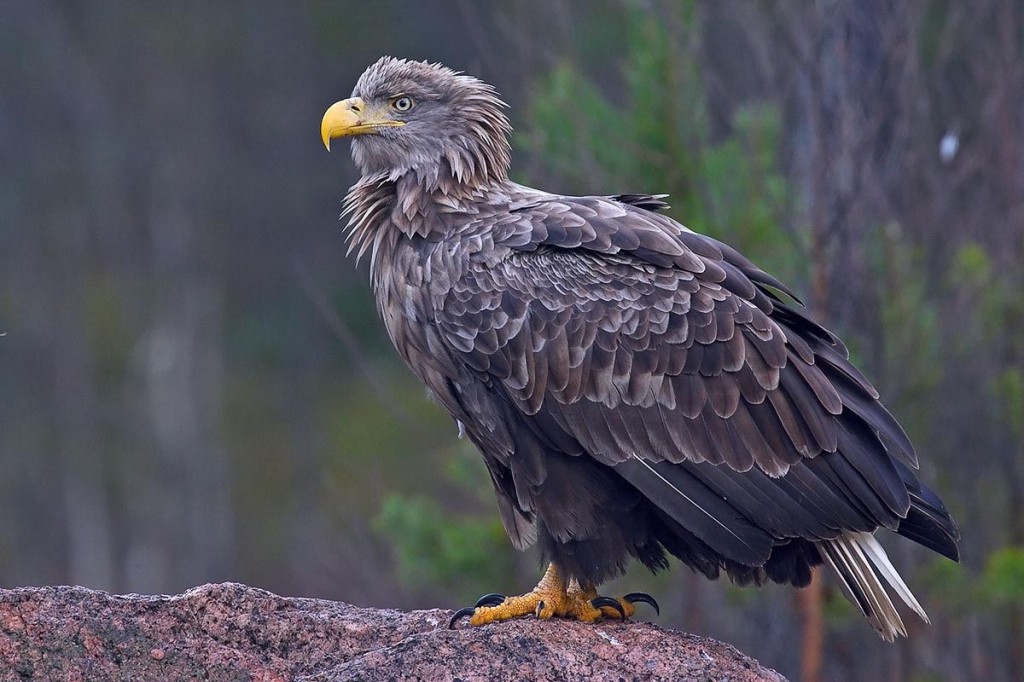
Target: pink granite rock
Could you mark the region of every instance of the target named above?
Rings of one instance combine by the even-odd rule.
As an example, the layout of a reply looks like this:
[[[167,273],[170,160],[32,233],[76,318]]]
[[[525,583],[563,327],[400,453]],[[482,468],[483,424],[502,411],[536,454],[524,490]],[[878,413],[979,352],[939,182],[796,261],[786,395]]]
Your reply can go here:
[[[0,680],[250,680],[256,682],[304,680],[583,680],[783,680],[782,676],[721,642],[662,629],[644,622],[584,624],[560,620],[541,622],[530,618],[478,628],[447,629],[451,612],[439,610],[407,612],[360,608],[338,602],[284,597],[243,585],[230,583],[198,587],[176,596],[113,595],[77,587],[53,587],[0,590]]]

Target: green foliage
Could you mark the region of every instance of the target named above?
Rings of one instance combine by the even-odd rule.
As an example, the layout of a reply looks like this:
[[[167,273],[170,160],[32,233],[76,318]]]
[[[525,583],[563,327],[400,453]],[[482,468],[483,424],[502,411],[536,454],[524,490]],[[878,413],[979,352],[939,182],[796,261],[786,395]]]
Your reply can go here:
[[[981,577],[980,594],[986,602],[996,606],[1007,605],[1024,605],[1024,547],[1011,547],[1002,548],[990,554]]]
[[[697,48],[699,32],[688,5],[681,10],[681,35],[675,36],[652,14],[638,11],[628,14],[628,56],[620,89],[593,80],[567,60],[539,79],[528,113],[529,126],[523,140],[565,192],[584,193],[645,192],[669,194],[676,216],[697,230],[725,238],[740,249],[758,254],[761,265],[788,279],[799,278],[803,237],[782,229],[790,197],[789,187],[779,169],[780,117],[777,108],[761,103],[749,103],[734,111],[727,135],[712,138],[702,80],[695,68],[696,60],[684,56]]]
[[[398,581],[410,588],[452,592],[464,595],[492,590],[498,585],[512,583],[512,549],[493,506],[492,487],[481,459],[469,441],[455,441],[452,421],[439,417],[439,407],[424,399],[422,387],[407,371],[377,373],[389,391],[385,400],[359,381],[340,388],[322,407],[322,422],[331,425],[325,486],[334,493],[328,497],[342,519],[348,509],[376,509],[372,524],[378,535],[390,545],[396,561]],[[462,500],[467,510],[456,513],[452,507]],[[411,494],[407,490],[425,491]]]
[[[859,626],[861,618],[860,613],[850,600],[844,596],[841,589],[826,589],[823,605],[824,620],[833,628],[843,628],[851,626]]]
[[[442,417],[438,406],[425,399],[422,385],[403,367],[373,369],[383,396],[371,386],[355,377],[347,384],[340,385],[327,398],[321,408],[321,422],[325,424],[329,436],[331,457],[327,463],[327,473],[336,489],[356,495],[373,478],[387,479],[388,485],[403,487],[421,481],[424,474],[438,466],[450,445],[455,430],[450,420]]]
[[[508,541],[497,515],[475,516],[469,515],[455,516],[445,511],[435,499],[421,496],[408,497],[398,494],[390,494],[385,497],[375,523],[376,529],[391,539],[396,556],[400,581],[407,585],[458,588],[460,592],[482,592],[494,589],[494,585],[511,583],[512,564],[509,558]]]
[[[976,612],[982,607],[997,607],[1013,605],[1024,605],[1024,546],[1009,546],[997,549],[989,554],[980,573],[976,573],[962,565],[937,558],[930,562],[916,577],[916,582],[927,588],[933,603],[941,604],[947,612],[965,615]]]
[[[446,479],[461,489],[472,492],[477,499],[488,505],[493,504],[493,488],[485,466],[482,462],[476,447],[467,440],[462,440],[454,455],[447,458],[444,464],[444,472]]]
[[[976,289],[980,289],[987,284],[991,277],[992,269],[991,261],[984,247],[974,242],[967,242],[959,248],[953,260],[953,265],[951,269],[951,275],[954,281],[966,286]]]
[[[1019,284],[1012,280],[1013,273],[997,266],[993,258],[982,244],[968,241],[957,250],[949,272],[950,284],[959,289],[975,302],[974,309],[981,327],[992,341],[1010,344],[1024,344],[1024,339],[1006,335],[1007,328],[1024,328],[1024,299],[1020,295]]]
[[[556,67],[539,83],[530,111],[530,129],[524,137],[526,147],[540,154],[548,165],[548,169],[574,188],[582,188],[594,181],[628,172],[628,157],[621,152],[627,133],[622,128],[622,117],[604,99],[598,90],[567,62]]]
[[[803,274],[795,271],[800,267],[792,256],[805,251],[800,235],[787,233],[781,228],[789,199],[788,185],[779,170],[777,153],[781,123],[777,109],[764,104],[754,104],[738,109],[734,115],[732,135],[707,149],[699,172],[707,189],[705,194],[710,222],[707,228],[709,234],[726,237],[741,251],[756,253],[769,269],[787,279]]]
[[[977,579],[963,564],[955,563],[941,557],[934,557],[919,572],[915,577],[915,582],[925,588],[929,597],[937,606],[941,604],[947,612],[965,614],[975,608],[978,596]]]
[[[1015,365],[1012,359],[1024,357],[1024,338],[1012,331],[1024,329],[1024,297],[1020,296],[1019,286],[1012,278],[1014,273],[1003,271],[993,262],[993,258],[983,246],[975,242],[966,242],[955,254],[949,276],[952,284],[962,290],[974,303],[972,310],[975,316],[971,327],[980,330],[982,338],[975,340],[994,353],[1000,353],[1011,361],[1002,363],[1002,368],[992,379],[990,386],[995,404],[1001,406],[1002,415],[1015,439],[1024,439],[1024,370],[1018,361]]]
[[[1016,367],[1007,367],[996,377],[995,388],[1000,400],[1009,425],[1016,439],[1024,439],[1024,371]]]
[[[891,393],[899,399],[892,404],[912,433],[926,429],[932,417],[928,399],[941,379],[943,367],[939,309],[929,287],[929,279],[909,275],[924,270],[924,250],[910,243],[899,224],[891,223],[877,229],[877,238],[868,241],[872,279],[876,283],[880,320],[878,333],[881,338],[881,376],[885,377]]]

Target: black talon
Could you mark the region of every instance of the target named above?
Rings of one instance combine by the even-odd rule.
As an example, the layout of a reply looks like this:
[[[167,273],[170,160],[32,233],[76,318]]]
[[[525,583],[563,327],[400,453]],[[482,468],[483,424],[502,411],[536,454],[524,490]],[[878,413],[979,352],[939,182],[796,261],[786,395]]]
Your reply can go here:
[[[503,595],[495,593],[490,593],[482,596],[476,602],[475,607],[491,607],[499,605],[505,601],[506,597]]]
[[[535,616],[540,619],[540,615],[543,610],[545,606],[545,602],[543,600],[539,600],[535,608]]]
[[[612,598],[603,596],[599,596],[590,601],[591,606],[595,608],[608,607],[616,609],[619,613],[622,620],[626,619],[625,611],[620,603],[616,600]]]
[[[464,617],[468,616],[472,616],[475,611],[475,607],[464,607],[456,612],[449,622],[449,629],[455,629],[456,622]]]
[[[639,602],[645,603],[653,607],[657,615],[660,615],[660,608],[656,600],[650,595],[645,593],[635,592],[624,595],[623,599],[631,604]]]

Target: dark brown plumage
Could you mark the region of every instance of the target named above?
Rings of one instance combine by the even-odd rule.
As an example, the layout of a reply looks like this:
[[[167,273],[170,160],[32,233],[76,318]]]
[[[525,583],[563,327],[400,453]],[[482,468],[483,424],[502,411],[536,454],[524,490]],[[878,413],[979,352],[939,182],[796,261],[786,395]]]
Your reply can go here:
[[[492,477],[504,526],[518,549],[538,542],[548,560],[582,585],[595,585],[623,571],[631,556],[653,569],[666,567],[666,551],[712,579],[724,571],[738,584],[773,582],[806,585],[814,565],[828,563],[861,610],[884,638],[905,632],[885,585],[923,617],[923,612],[871,534],[882,526],[956,560],[958,532],[940,499],[917,480],[914,448],[837,337],[805,316],[786,287],[726,245],[690,230],[659,212],[666,207],[658,195],[567,197],[540,191],[508,181],[510,127],[493,88],[442,66],[385,57],[362,74],[351,99],[333,106],[323,120],[323,139],[353,135],[353,157],[363,174],[346,199],[352,249],[370,254],[372,285],[387,329],[400,355],[480,449]]]

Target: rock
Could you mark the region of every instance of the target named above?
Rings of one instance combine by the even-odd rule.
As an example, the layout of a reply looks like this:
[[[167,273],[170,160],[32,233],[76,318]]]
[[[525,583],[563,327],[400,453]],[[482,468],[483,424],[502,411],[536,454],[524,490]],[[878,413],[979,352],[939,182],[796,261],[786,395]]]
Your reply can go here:
[[[176,596],[115,595],[78,587],[53,587],[0,590],[0,680],[249,680],[257,682],[304,680],[460,680],[531,679],[556,680],[783,680],[782,676],[721,642],[666,630],[645,622],[582,624],[563,620],[539,621],[529,618],[478,628],[447,629],[450,611],[436,610],[408,612],[362,608],[324,600],[281,597],[243,584],[203,585]]]

